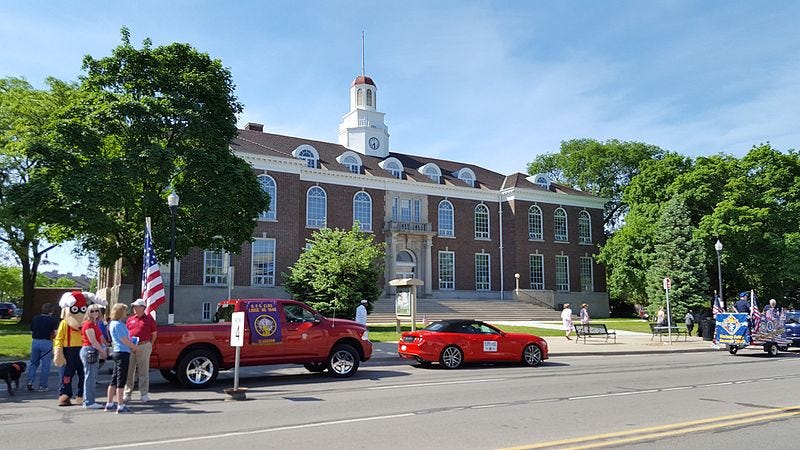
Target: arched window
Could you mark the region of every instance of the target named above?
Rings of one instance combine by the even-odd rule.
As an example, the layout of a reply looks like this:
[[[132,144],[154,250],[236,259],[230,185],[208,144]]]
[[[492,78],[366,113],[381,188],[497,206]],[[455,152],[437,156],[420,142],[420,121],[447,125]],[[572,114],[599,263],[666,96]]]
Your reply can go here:
[[[317,168],[317,160],[315,155],[309,149],[304,149],[299,152],[299,158],[304,159],[306,162],[308,167]]]
[[[446,200],[442,200],[438,206],[438,236],[454,236],[454,209],[452,203]]]
[[[489,211],[488,207],[484,204],[480,204],[476,206],[474,214],[475,230],[475,239],[489,239]]]
[[[372,105],[373,107],[373,93],[371,89],[367,89],[366,100],[366,105],[371,107]]]
[[[591,218],[589,213],[585,210],[580,212],[579,216],[578,221],[579,243],[584,244],[592,244],[591,225]]]
[[[529,208],[528,215],[529,239],[534,240],[543,240],[543,218],[541,209],[537,205],[533,205]]]
[[[364,100],[363,89],[359,88],[356,93],[356,102],[357,106],[363,106],[364,104]]]
[[[276,182],[270,175],[259,175],[258,177],[262,191],[268,194],[270,198],[268,210],[259,214],[259,219],[264,220],[276,220],[277,190]]]
[[[458,171],[454,173],[455,176],[471,187],[475,187],[475,180],[476,178],[474,173],[471,169],[467,168],[463,168]]]
[[[313,186],[308,190],[307,195],[306,226],[312,228],[322,228],[326,227],[327,197],[326,193],[320,186]]]
[[[554,213],[554,237],[555,241],[568,241],[567,220],[567,215],[566,211],[562,208],[557,208]]]
[[[348,155],[343,158],[341,163],[347,167],[352,172],[358,174],[361,172],[361,166],[359,161],[353,156]]]
[[[354,225],[358,222],[359,230],[367,232],[372,231],[372,203],[371,198],[368,193],[361,191],[355,194],[353,200],[353,217]]]
[[[394,157],[390,157],[380,162],[379,161],[379,166],[388,172],[394,177],[398,179],[402,179],[403,170],[403,166],[401,162]]]

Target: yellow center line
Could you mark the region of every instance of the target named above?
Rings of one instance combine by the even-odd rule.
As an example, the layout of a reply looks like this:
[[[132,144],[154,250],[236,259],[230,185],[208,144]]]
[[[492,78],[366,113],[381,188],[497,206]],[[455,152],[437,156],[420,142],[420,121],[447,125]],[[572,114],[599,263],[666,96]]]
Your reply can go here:
[[[575,448],[590,448],[605,445],[610,445],[615,442],[609,442],[608,439],[625,437],[635,435],[630,441],[651,439],[660,435],[680,434],[684,433],[731,426],[736,424],[753,422],[766,419],[762,416],[774,415],[769,420],[785,417],[800,415],[800,406],[792,406],[738,414],[730,415],[651,427],[572,438],[507,448],[503,450],[525,450],[568,445],[600,440],[607,440],[601,444],[592,444],[588,446]],[[621,444],[626,440],[620,440]]]

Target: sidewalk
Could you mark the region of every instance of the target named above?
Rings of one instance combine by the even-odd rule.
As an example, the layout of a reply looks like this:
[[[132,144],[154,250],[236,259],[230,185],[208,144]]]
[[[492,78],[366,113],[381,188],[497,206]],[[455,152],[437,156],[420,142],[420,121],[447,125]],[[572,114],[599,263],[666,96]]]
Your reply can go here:
[[[583,339],[577,340],[573,332],[572,340],[568,340],[563,336],[547,336],[543,337],[548,343],[550,357],[593,355],[619,355],[688,352],[727,351],[725,347],[714,349],[711,341],[706,341],[699,337],[688,337],[685,342],[682,336],[679,341],[674,335],[671,344],[665,335],[660,341],[658,337],[652,338],[652,334],[617,330],[616,344],[612,336],[606,343],[605,337],[588,337],[585,344]],[[405,361],[409,360],[401,359],[397,353],[397,342],[374,342],[372,359],[384,361],[393,359]],[[533,326],[541,328],[562,329],[561,325],[539,322],[492,322],[498,324]]]

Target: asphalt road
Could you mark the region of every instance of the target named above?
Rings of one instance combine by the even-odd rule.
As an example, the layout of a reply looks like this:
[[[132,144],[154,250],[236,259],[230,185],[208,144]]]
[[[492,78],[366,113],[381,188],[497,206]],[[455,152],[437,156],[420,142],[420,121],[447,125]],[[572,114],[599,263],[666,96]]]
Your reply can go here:
[[[538,368],[526,368],[513,365],[470,367],[455,371],[422,368],[391,362],[364,365],[352,379],[336,380],[293,367],[244,369],[240,385],[249,387],[246,401],[223,401],[222,388],[232,386],[232,373],[224,373],[214,389],[198,391],[177,390],[153,373],[152,403],[131,402],[134,414],[125,415],[58,407],[52,395],[20,393],[12,400],[0,398],[0,448],[183,448],[376,449],[436,448],[449,449],[626,447],[631,448],[764,448],[796,448],[796,429],[800,424],[800,402],[796,394],[800,373],[800,354],[794,352],[769,359],[764,353],[753,351],[731,356],[725,352],[613,356],[575,356],[551,360]]]

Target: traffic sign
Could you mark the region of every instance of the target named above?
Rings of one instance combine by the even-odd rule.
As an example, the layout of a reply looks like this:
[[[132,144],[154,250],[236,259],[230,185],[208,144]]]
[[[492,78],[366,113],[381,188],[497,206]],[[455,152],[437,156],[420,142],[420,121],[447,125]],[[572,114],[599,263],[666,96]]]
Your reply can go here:
[[[668,290],[671,289],[671,279],[668,277],[667,277],[663,279],[663,286],[664,290]]]
[[[244,335],[245,311],[240,311],[232,313],[231,328],[231,336],[230,340],[231,346],[236,347],[242,347],[244,340]]]

